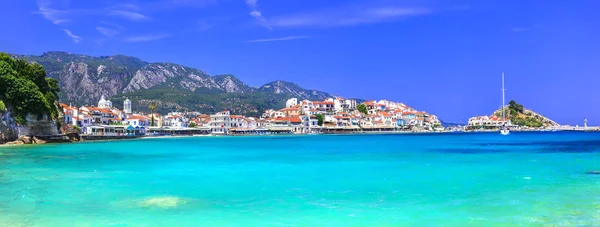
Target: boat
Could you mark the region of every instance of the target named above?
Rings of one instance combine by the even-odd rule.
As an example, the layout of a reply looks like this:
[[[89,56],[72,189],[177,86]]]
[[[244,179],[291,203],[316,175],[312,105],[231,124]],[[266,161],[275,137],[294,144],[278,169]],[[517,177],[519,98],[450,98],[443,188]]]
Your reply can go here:
[[[504,86],[504,71],[502,74],[502,113],[502,122],[504,122],[500,130],[500,134],[503,135],[509,135],[510,133],[510,131],[507,125],[506,126],[505,113],[505,90],[506,90]]]

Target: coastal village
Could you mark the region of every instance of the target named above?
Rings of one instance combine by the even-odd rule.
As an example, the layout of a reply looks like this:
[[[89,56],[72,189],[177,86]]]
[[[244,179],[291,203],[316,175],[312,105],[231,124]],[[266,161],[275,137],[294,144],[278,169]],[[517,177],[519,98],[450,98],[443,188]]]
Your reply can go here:
[[[123,110],[114,107],[111,101],[103,96],[98,102],[97,106],[76,106],[60,103],[64,119],[63,132],[77,132],[89,138],[96,137],[145,136],[178,135],[261,135],[284,134],[310,134],[333,133],[409,131],[444,131],[439,119],[435,115],[422,111],[418,111],[404,104],[385,100],[375,101],[368,101],[358,104],[355,100],[336,97],[323,100],[300,100],[293,98],[287,100],[285,108],[265,110],[260,117],[251,117],[231,114],[227,109],[216,113],[182,112],[172,112],[165,115],[137,112],[129,99],[124,100]]]

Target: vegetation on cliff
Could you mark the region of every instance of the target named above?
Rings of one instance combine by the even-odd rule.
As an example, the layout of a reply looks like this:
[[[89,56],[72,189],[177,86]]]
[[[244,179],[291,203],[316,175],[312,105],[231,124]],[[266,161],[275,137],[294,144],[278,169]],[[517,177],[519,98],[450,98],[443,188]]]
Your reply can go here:
[[[506,108],[506,119],[509,119],[513,125],[531,127],[540,127],[557,126],[557,123],[539,114],[527,109],[525,109],[523,105],[518,103],[512,99]],[[494,115],[501,117],[502,115],[502,109],[495,111]]]
[[[27,123],[27,115],[29,114],[37,117],[37,119],[42,119],[45,115],[50,119],[57,118],[59,114],[57,105],[58,95],[60,91],[57,79],[46,78],[46,71],[41,65],[36,63],[30,64],[25,60],[19,59],[19,60],[11,58],[8,54],[0,53],[0,101],[12,107],[13,115],[17,123],[22,124]]]

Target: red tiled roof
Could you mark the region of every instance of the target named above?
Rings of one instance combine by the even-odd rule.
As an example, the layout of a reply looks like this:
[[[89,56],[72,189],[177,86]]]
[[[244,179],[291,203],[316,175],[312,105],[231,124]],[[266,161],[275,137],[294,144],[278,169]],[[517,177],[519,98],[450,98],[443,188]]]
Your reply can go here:
[[[385,117],[391,117],[392,115],[386,112],[381,112],[381,115]]]
[[[300,118],[298,117],[280,117],[282,118],[277,118],[274,120],[279,121],[288,121],[292,123],[300,123],[302,122]]]
[[[90,107],[92,106],[88,107],[82,107],[88,109],[90,111],[100,111],[100,108],[96,107]]]
[[[149,120],[144,116],[132,116],[128,118],[126,119],[128,120]]]
[[[313,104],[324,105],[328,105],[326,104],[333,105],[334,103],[335,102],[328,101],[314,101]]]
[[[297,106],[296,108],[292,107],[288,108],[284,108],[278,111],[283,111],[281,112],[288,111],[298,111]]]

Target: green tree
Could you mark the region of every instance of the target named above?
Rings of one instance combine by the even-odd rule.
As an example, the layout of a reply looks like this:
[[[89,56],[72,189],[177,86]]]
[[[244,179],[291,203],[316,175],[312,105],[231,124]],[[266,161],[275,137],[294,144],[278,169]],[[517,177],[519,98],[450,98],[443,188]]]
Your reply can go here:
[[[60,87],[58,82],[59,81],[53,78],[46,78],[46,81],[49,87],[49,91],[53,93],[54,95],[58,96],[58,94],[60,91]]]
[[[5,111],[6,107],[3,101],[1,99],[0,102],[0,113],[3,113]]]
[[[318,121],[318,125],[321,126],[324,124],[324,115],[322,114],[315,114],[315,116]]]
[[[194,128],[198,125],[194,122],[191,122],[189,125],[189,127]]]
[[[516,101],[512,100],[509,103],[509,108],[511,111],[514,110],[514,112],[518,113],[522,113],[524,112],[524,108],[523,105],[517,103]]]
[[[40,119],[45,115],[51,118],[57,118],[59,114],[57,104],[59,88],[56,80],[47,80],[45,71],[43,67],[36,63],[30,64],[26,61],[21,59],[16,60],[4,53],[0,53],[0,99],[14,107],[15,120],[20,124],[25,124],[27,119],[27,115],[30,114]]]
[[[155,101],[151,101],[149,104],[148,108],[151,110],[152,117],[151,118],[151,126],[155,126],[155,121],[154,114],[157,107],[157,103]]]
[[[367,106],[363,103],[358,105],[357,106],[358,111],[366,115],[368,114]]]

